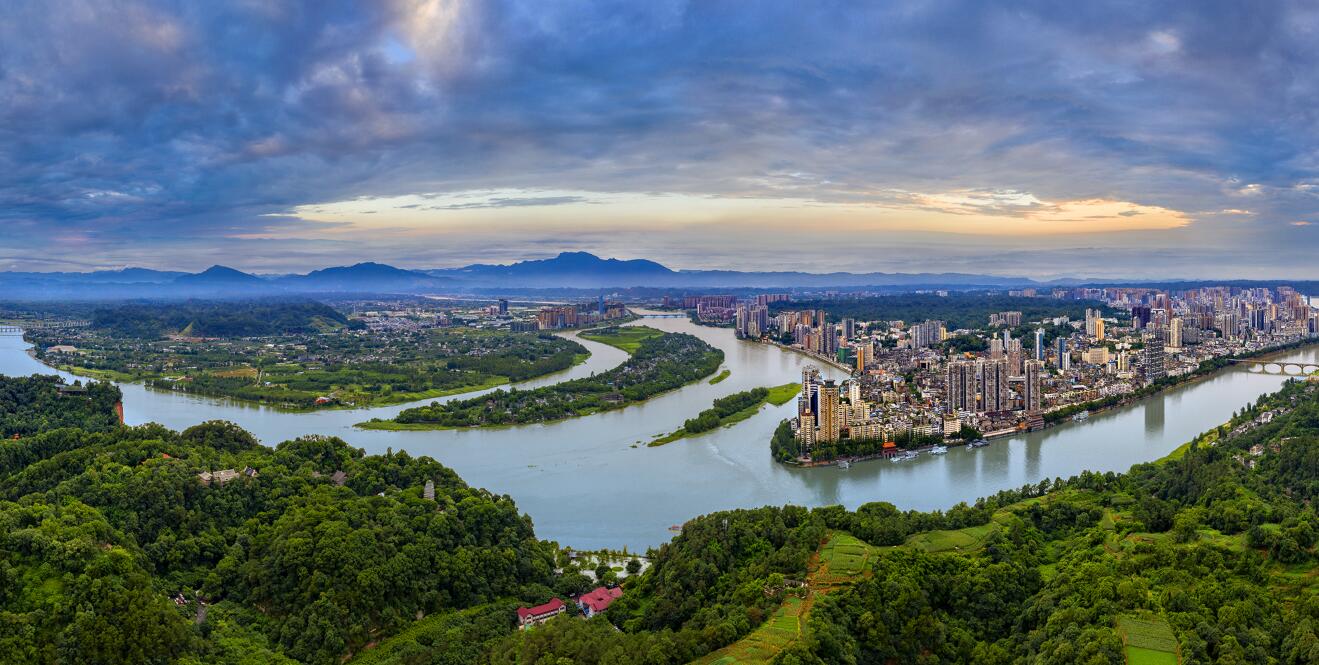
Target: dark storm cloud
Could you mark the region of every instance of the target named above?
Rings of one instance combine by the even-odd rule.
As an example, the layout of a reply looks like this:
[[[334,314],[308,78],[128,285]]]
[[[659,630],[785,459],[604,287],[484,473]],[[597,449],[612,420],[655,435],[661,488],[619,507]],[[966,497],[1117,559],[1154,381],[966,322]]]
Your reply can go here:
[[[367,197],[498,189],[687,193],[718,196],[787,196],[825,202],[888,200],[880,191],[1014,190],[1046,199],[1109,198],[1199,213],[1242,207],[1256,213],[1242,220],[1203,216],[1181,241],[1229,261],[1237,245],[1286,248],[1315,240],[1319,210],[1319,16],[1307,3],[1017,2],[523,2],[155,2],[70,0],[56,4],[21,0],[7,4],[0,25],[0,222],[6,254],[82,262],[99,251],[120,261],[161,265],[160,251],[240,262],[253,251],[241,238],[302,236],[319,249],[281,254],[289,262],[324,259],[362,247],[316,236],[319,226],[286,215],[294,206]],[[532,194],[485,201],[480,207],[540,206],[581,201]]]

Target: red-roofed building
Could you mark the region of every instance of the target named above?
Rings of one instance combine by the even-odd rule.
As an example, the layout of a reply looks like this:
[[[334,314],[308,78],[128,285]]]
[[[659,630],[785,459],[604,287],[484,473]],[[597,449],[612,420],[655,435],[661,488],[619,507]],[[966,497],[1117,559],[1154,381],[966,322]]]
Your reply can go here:
[[[517,612],[519,628],[524,629],[532,625],[538,625],[566,611],[566,604],[557,597],[544,604],[528,608],[518,608]]]
[[[599,587],[578,597],[577,603],[587,618],[591,617],[606,610],[612,603],[616,599],[622,596],[622,589],[617,587],[612,588]]]

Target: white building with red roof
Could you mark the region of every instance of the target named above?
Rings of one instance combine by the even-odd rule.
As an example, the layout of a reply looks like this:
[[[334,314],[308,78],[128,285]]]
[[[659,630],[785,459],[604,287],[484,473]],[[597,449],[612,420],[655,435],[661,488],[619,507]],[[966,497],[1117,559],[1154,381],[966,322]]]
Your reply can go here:
[[[563,601],[556,597],[544,604],[528,608],[523,607],[517,608],[517,613],[519,629],[524,629],[533,625],[538,625],[566,611],[567,607]]]

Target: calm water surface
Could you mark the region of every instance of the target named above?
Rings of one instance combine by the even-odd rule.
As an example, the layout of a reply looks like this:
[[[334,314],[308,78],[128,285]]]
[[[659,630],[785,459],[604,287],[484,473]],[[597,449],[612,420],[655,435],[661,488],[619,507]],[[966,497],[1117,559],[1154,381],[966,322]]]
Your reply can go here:
[[[646,319],[640,323],[665,330],[692,333],[725,351],[729,378],[715,386],[703,381],[625,409],[552,424],[490,430],[395,432],[353,430],[352,424],[374,417],[388,418],[409,405],[370,409],[290,413],[223,400],[149,390],[137,384],[124,384],[126,419],[131,425],[154,421],[179,430],[211,418],[238,422],[269,445],[310,433],[335,435],[374,454],[390,448],[433,457],[455,469],[468,483],[512,496],[534,520],[538,536],[578,548],[656,546],[672,537],[667,527],[715,510],[788,503],[810,506],[841,504],[851,508],[870,501],[889,501],[903,509],[941,509],[1001,490],[1085,471],[1119,471],[1162,456],[1194,435],[1224,422],[1234,410],[1279,387],[1285,378],[1236,368],[1136,404],[1037,433],[999,440],[984,449],[953,448],[947,455],[898,464],[879,461],[859,463],[848,470],[787,468],[771,461],[767,442],[778,422],[794,413],[794,403],[767,409],[741,424],[655,448],[644,446],[652,437],[675,429],[718,397],[751,388],[798,381],[808,357],[733,338],[732,330],[698,327],[685,319]],[[593,354],[587,362],[559,374],[525,382],[520,387],[544,385],[605,370],[624,361],[625,353],[605,345],[579,339]],[[0,374],[23,375],[51,372],[27,354],[28,345],[16,336],[0,336]],[[1289,352],[1286,359],[1319,362],[1319,348]],[[844,379],[844,372],[823,366],[825,375]]]

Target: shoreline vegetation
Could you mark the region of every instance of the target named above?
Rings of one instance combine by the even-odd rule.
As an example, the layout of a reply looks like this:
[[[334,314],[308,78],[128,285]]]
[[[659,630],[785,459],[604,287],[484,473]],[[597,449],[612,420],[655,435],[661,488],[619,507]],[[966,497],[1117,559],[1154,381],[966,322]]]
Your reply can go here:
[[[765,404],[780,406],[794,399],[800,387],[800,383],[790,383],[770,388],[762,387],[740,392],[715,400],[712,408],[703,411],[695,417],[687,420],[683,427],[668,434],[658,437],[647,444],[648,447],[656,447],[685,438],[717,429],[730,426],[748,419],[758,413]]]
[[[662,333],[650,328],[635,333],[616,328],[605,328],[593,336],[610,340],[621,349],[635,342],[636,349],[628,360],[618,367],[586,377],[529,390],[500,390],[473,398],[406,409],[391,420],[375,419],[355,425],[361,429],[392,430],[448,429],[476,427],[500,427],[553,422],[626,407],[712,375],[724,361],[724,353],[694,336],[683,333]]]
[[[709,380],[709,385],[715,385],[723,381],[728,378],[731,374],[731,369],[724,369],[717,375]]]
[[[1083,411],[1099,413],[1120,407],[1207,379],[1234,365],[1233,360],[1268,360],[1275,356],[1299,349],[1319,345],[1319,341],[1307,339],[1276,347],[1204,361],[1197,369],[1187,374],[1175,377],[1167,377],[1126,395],[1114,396],[1071,405],[1042,414],[1046,424],[1038,432],[1068,422],[1072,416]],[[839,459],[852,463],[883,458],[882,452],[872,448],[883,443],[876,440],[861,440],[854,442],[863,452],[843,450],[846,440],[840,441],[826,458],[804,463],[798,460],[796,443],[786,419],[776,429],[770,443],[771,455],[782,464],[804,468],[833,466]],[[945,440],[940,434],[927,437],[895,437],[895,442],[901,450],[920,452],[937,445],[961,445],[957,440]],[[1027,430],[1018,429],[987,433],[978,438],[993,439],[1023,433]],[[1306,379],[1305,375],[1288,377]]]

